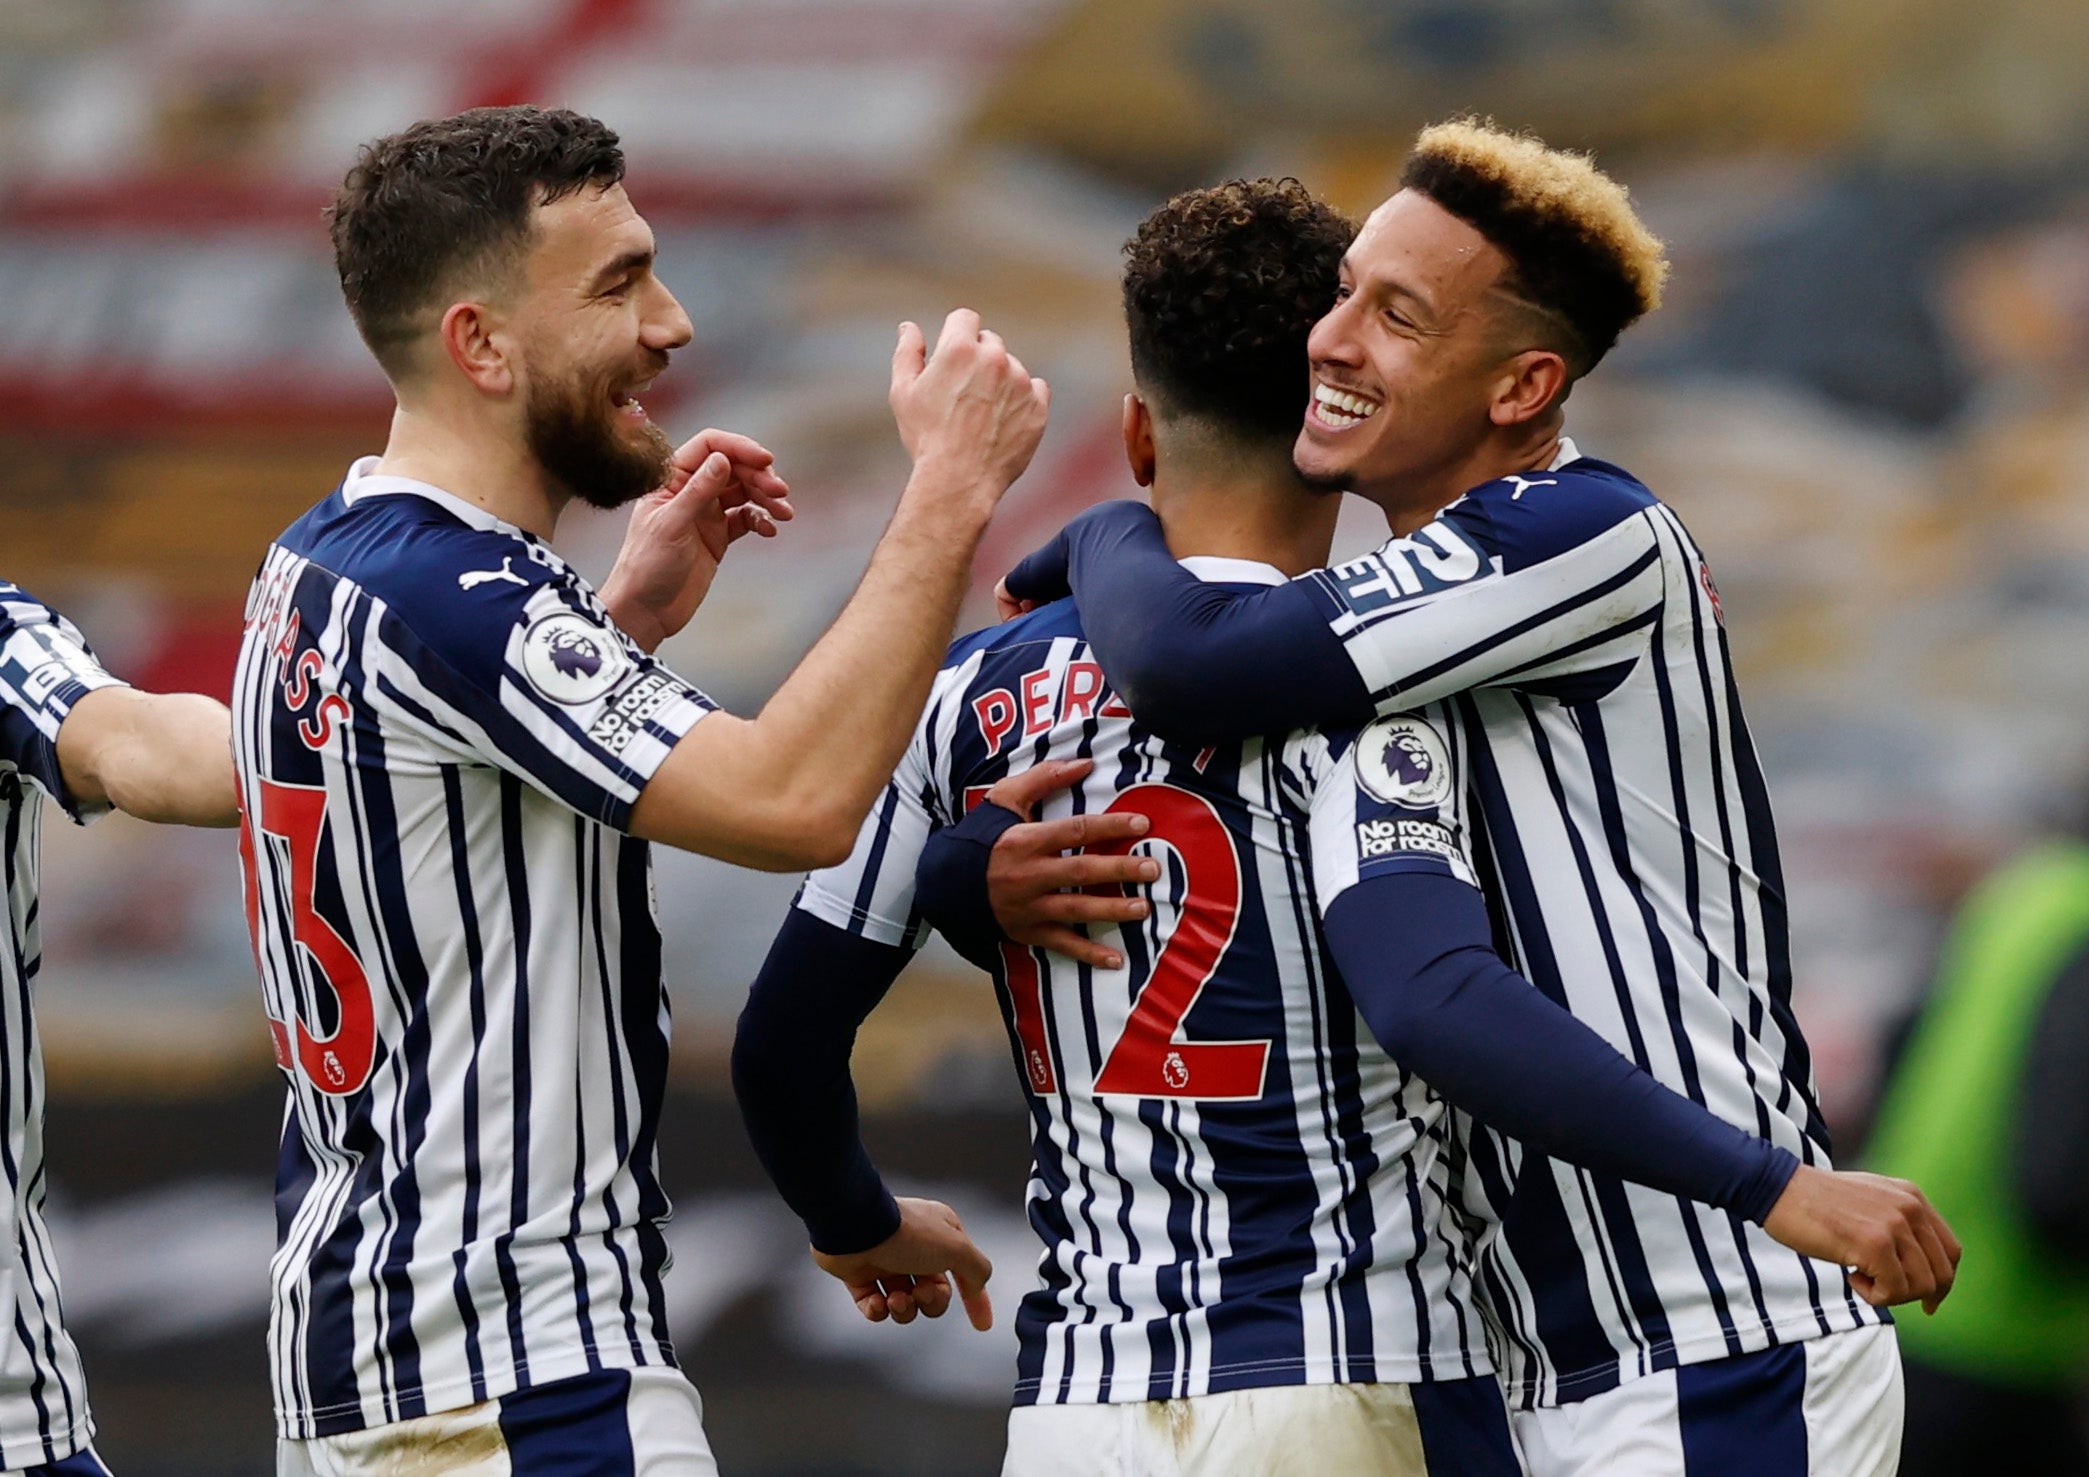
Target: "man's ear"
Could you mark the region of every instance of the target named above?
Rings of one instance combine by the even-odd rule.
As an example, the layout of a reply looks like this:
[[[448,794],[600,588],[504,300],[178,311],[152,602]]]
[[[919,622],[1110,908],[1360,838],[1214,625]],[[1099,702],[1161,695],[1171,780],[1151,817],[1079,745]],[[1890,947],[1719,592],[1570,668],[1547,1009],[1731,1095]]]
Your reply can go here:
[[[1570,381],[1567,367],[1562,355],[1547,349],[1529,349],[1517,354],[1505,363],[1489,408],[1491,422],[1498,426],[1515,426],[1531,421],[1553,408],[1564,395]]]
[[[1144,400],[1136,393],[1129,393],[1123,398],[1122,433],[1128,463],[1136,484],[1149,488],[1154,480],[1156,455],[1151,412]]]
[[[448,359],[475,388],[488,395],[503,396],[514,390],[516,381],[510,341],[502,331],[498,315],[484,303],[459,302],[446,309],[439,327],[439,337]]]

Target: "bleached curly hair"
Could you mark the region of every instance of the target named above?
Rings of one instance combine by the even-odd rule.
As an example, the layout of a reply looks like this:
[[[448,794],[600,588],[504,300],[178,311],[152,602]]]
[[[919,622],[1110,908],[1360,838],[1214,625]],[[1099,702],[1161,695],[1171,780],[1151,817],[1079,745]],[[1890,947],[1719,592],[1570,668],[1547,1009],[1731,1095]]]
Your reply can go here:
[[[1472,225],[1509,259],[1512,276],[1501,285],[1562,330],[1556,345],[1574,379],[1586,374],[1606,354],[1626,327],[1658,306],[1669,268],[1663,245],[1633,211],[1626,188],[1599,170],[1588,155],[1551,148],[1535,137],[1501,130],[1488,121],[1467,117],[1433,125],[1421,131],[1399,181]]]

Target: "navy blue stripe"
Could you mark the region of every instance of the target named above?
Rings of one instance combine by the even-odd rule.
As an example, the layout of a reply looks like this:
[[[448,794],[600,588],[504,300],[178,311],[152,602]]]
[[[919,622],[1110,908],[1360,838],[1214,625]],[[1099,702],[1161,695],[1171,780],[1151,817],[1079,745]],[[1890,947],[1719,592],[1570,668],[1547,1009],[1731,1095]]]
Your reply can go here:
[[[668,1011],[659,934],[652,921],[650,847],[643,841],[624,837],[616,843],[616,916],[619,921],[620,994],[618,1014],[631,1072],[631,1089],[637,1119],[626,1164],[638,1191],[636,1230],[639,1254],[638,1276],[650,1327],[663,1345],[669,1336],[663,1277],[669,1253],[659,1225],[670,1214],[670,1202],[657,1177],[657,1140],[668,1072],[669,1042],[661,1021]],[[657,1355],[650,1347],[641,1350],[641,1362],[650,1364]],[[663,1348],[659,1355],[672,1364],[672,1350]]]
[[[1636,1223],[1617,1181],[1576,1171],[1586,1196],[1592,1190],[1590,1209],[1596,1245],[1613,1280],[1613,1295],[1624,1292],[1618,1313],[1632,1315],[1621,1320],[1644,1360],[1650,1347],[1659,1348],[1670,1343],[1670,1330],[1638,1240]],[[1650,1057],[1639,1022],[1632,989],[1601,893],[1589,849],[1573,815],[1552,748],[1531,698],[1518,693],[1517,701],[1558,811],[1596,931],[1635,1064],[1643,1071],[1652,1072]],[[1605,1206],[1606,1214],[1597,1214],[1597,1205]]]
[[[18,1305],[15,1322],[16,1334],[30,1354],[33,1373],[29,1388],[47,1458],[55,1452],[50,1406],[45,1393],[47,1386],[55,1385],[64,1408],[64,1429],[71,1430],[77,1419],[65,1380],[49,1378],[57,1366],[52,1311],[45,1304],[25,1255],[22,1272],[37,1309],[42,1329],[41,1350]],[[8,1121],[26,1121],[37,1106],[31,1099],[31,1085],[26,1075],[17,1083],[14,1043],[0,1042],[0,1106],[5,1108]],[[10,775],[13,791],[7,811],[4,846],[7,897],[14,897],[18,884],[17,861],[30,800]],[[10,953],[13,960],[15,1011],[27,1041],[33,1005],[21,933],[10,926]],[[11,1133],[0,1132],[0,1163],[8,1186],[20,1184],[20,1167],[14,1158]],[[19,1120],[13,1106],[17,1091],[24,1097]],[[27,861],[32,874],[38,858],[31,856]]]
[[[392,1241],[377,1276],[385,1307],[384,1355],[379,1376],[389,1380],[385,1407],[401,1420],[425,1414],[418,1342],[413,1331],[413,1286],[408,1270],[415,1248],[420,1216],[419,1151],[426,1138],[431,1101],[428,1071],[432,1030],[426,1008],[428,977],[412,918],[399,843],[400,823],[386,767],[386,749],[380,726],[358,709],[342,737],[345,762],[353,762],[344,788],[365,908],[378,920],[386,967],[381,971],[397,1012],[408,1025],[398,1047],[397,1075],[403,1086],[394,1101],[398,1170],[378,1204]],[[364,684],[360,635],[366,624],[359,620],[348,624],[339,681],[342,691],[359,691]],[[374,1044],[373,1075],[384,1066],[382,1039]],[[375,850],[364,851],[366,837]]]
[[[1730,742],[1722,738],[1719,698],[1711,668],[1712,645],[1692,580],[1686,607],[1691,621],[1693,654],[1706,726],[1705,753],[1709,759],[1720,854],[1728,859],[1728,905],[1733,922],[1734,972],[1750,999],[1746,1026],[1736,1016],[1732,1041],[1756,1103],[1758,1135],[1773,1139],[1769,1108],[1749,1058],[1750,1037],[1761,1040],[1762,998],[1750,980],[1749,923],[1744,894],[1744,870],[1739,857],[1727,795],[1726,756],[1730,748],[1737,762],[1753,763],[1753,747],[1740,711],[1723,630],[1717,633],[1717,649],[1735,727]],[[1745,1224],[1729,1214],[1730,1232],[1762,1323],[1771,1322]],[[1775,878],[1775,832],[1769,835],[1771,874],[1762,873],[1761,858],[1751,853],[1748,870],[1756,874],[1766,933],[1778,927],[1770,912],[1774,893],[1781,923],[1781,879]],[[1817,1328],[1824,1334],[1831,1328],[1819,1295],[1818,1279],[1809,1261],[1800,1259]],[[1672,513],[1666,516],[1670,534],[1678,540],[1685,565],[1703,562]],[[1782,1114],[1791,1099],[1792,1087],[1788,1076],[1779,1085],[1777,1109]]]
[[[590,1370],[601,1368],[591,1310],[588,1273],[579,1249],[583,1209],[589,1202],[585,1169],[590,1157],[586,1115],[587,1088],[584,1069],[585,1058],[577,1038],[575,1042],[572,1091],[575,1119],[571,1210],[566,1245],[572,1275],[576,1316]],[[595,828],[576,818],[574,824],[575,919],[583,928],[588,917],[590,834]]]
[[[602,1001],[611,1116],[611,1139],[618,1163],[630,1163],[631,1135],[617,997],[610,968],[606,918],[603,903],[603,857],[599,847],[593,850],[593,866],[587,871],[587,893],[584,910],[595,959]],[[636,1289],[618,1231],[625,1225],[624,1211],[612,1186],[601,1198],[609,1228],[606,1244],[617,1268],[620,1288],[618,1306],[628,1347],[635,1361],[644,1364],[647,1357],[640,1334],[635,1309]]]
[[[1403,675],[1399,682],[1374,692],[1373,699],[1383,713],[1402,705],[1388,703],[1398,695],[1454,671],[1494,649],[1560,619],[1628,584],[1653,565],[1658,557],[1658,548],[1650,546],[1626,568],[1545,610],[1505,627],[1490,631],[1485,638],[1428,667]],[[1425,605],[1394,606],[1378,620],[1358,626],[1345,638],[1346,642],[1394,617],[1429,607]],[[1606,628],[1613,634],[1625,625]]]
[[[533,930],[527,860],[523,850],[522,781],[504,771],[499,775],[502,845],[514,964],[510,1042],[513,1096],[509,1163],[510,1187],[507,1228],[493,1240],[496,1265],[505,1296],[507,1329],[512,1360],[518,1375],[528,1370],[528,1354],[522,1322],[521,1290],[512,1250],[517,1229],[528,1221],[530,1141],[529,1109],[531,1101],[529,1014],[530,954]]]
[[[1428,1477],[1522,1477],[1500,1386],[1493,1378],[1480,1377],[1419,1383],[1410,1386]]]
[[[612,1370],[554,1382],[504,1397],[500,1403],[499,1422],[512,1477],[635,1477],[637,1467],[627,1412],[631,1382],[629,1371]]]
[[[899,793],[895,783],[888,783],[883,793],[878,812],[878,823],[873,833],[872,845],[861,871],[847,931],[860,935],[869,916],[892,832],[893,819],[899,802]]]
[[[1807,1433],[1804,1416],[1806,1361],[1804,1345],[1792,1344],[1733,1358],[1687,1366],[1675,1372],[1679,1430],[1686,1477],[1809,1477]]]
[[[456,766],[444,765],[441,774],[445,806],[445,828],[451,848],[451,870],[458,903],[458,919],[468,967],[472,1049],[464,1070],[461,1097],[463,1163],[465,1167],[460,1246],[453,1254],[453,1293],[463,1326],[466,1358],[476,1402],[488,1398],[478,1315],[467,1273],[467,1249],[477,1240],[481,1183],[479,1131],[479,1062],[487,1025],[487,999],[483,948],[473,888],[460,776]]]

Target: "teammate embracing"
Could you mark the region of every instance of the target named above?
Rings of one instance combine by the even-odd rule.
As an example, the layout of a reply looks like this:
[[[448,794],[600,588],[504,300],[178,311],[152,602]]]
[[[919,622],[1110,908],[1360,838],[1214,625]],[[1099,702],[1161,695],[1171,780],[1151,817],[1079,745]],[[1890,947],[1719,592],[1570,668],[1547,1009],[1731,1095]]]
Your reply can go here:
[[[1709,568],[1674,515],[1623,470],[1582,456],[1562,434],[1565,395],[1658,295],[1666,264],[1619,188],[1583,159],[1473,123],[1425,130],[1394,196],[1373,214],[1346,258],[1336,302],[1311,335],[1312,401],[1294,451],[1302,475],[1376,501],[1396,536],[1375,555],[1271,589],[1242,592],[1199,583],[1176,565],[1152,513],[1129,503],[1093,509],[1006,581],[1018,602],[1074,593],[1099,662],[1141,720],[1184,742],[1210,744],[1303,723],[1357,724],[1430,704],[1454,721],[1473,823],[1472,843],[1505,958],[1669,1088],[1803,1160],[1765,1223],[1572,1167],[1488,1127],[1470,1134],[1466,1199],[1490,1229],[1479,1260],[1525,1460],[1540,1475],[1889,1474],[1897,1464],[1901,1399],[1897,1354],[1882,1305],[1948,1291],[1959,1246],[1911,1185],[1832,1174],[1805,1043],[1791,1009],[1786,906],[1766,788],[1743,720]],[[1402,918],[1336,912],[1330,935],[1395,940]]]
[[[711,1473],[697,1394],[675,1368],[662,1303],[667,1203],[654,1169],[669,1036],[647,839],[776,870],[838,861],[907,740],[953,620],[979,533],[1043,432],[1046,391],[969,312],[952,314],[933,356],[908,324],[894,360],[892,402],[914,471],[856,596],[757,718],[727,715],[649,653],[696,608],[731,540],[791,513],[768,454],[746,438],[706,431],[674,453],[637,400],[692,329],[654,269],[654,238],[625,195],[616,134],[581,115],[516,106],[423,123],[366,147],[331,212],[347,305],[398,397],[389,443],[272,545],[251,592],[233,705],[249,921],[290,1101],[280,1150],[270,1344],[283,1472]],[[639,501],[623,557],[599,594],[548,547],[559,514],[576,498],[604,507]],[[926,1275],[972,1254],[943,1207],[915,1202],[888,1253]]]
[[[93,1429],[78,1352],[63,1324],[56,1257],[42,1214],[45,1198],[43,1065],[33,1006],[33,988],[41,967],[39,874],[44,797],[56,800],[70,817],[83,823],[113,808],[152,822],[229,827],[236,819],[227,713],[222,703],[198,694],[149,694],[133,690],[102,667],[72,623],[16,585],[0,580],[0,845],[10,937],[0,956],[0,1159],[0,1233],[6,1240],[0,1271],[0,1316],[8,1321],[0,1353],[0,1470],[53,1477],[107,1477],[91,1443]]]
[[[1127,711],[1087,648],[1081,614],[1063,602],[957,643],[911,748],[846,864],[810,878],[751,995],[735,1051],[735,1084],[762,1159],[868,1317],[910,1317],[923,1289],[883,1265],[876,1245],[896,1214],[855,1134],[848,1039],[923,937],[915,875],[932,833],[991,836],[996,805],[1071,782],[1075,822],[1092,849],[1062,876],[1071,884],[1144,883],[1150,899],[1062,898],[1076,917],[1126,923],[1120,947],[1074,942],[1075,963],[1023,948],[994,951],[958,917],[952,936],[993,968],[1035,1128],[1030,1210],[1045,1256],[1017,1321],[1022,1351],[1005,1473],[1242,1473],[1300,1470],[1473,1474],[1516,1470],[1455,1215],[1461,1173],[1445,1134],[1446,1098],[1582,1163],[1763,1218],[1799,1167],[1792,1154],[1665,1089],[1508,969],[1492,949],[1461,802],[1463,746],[1455,716],[1437,709],[1283,738],[1169,744]],[[1291,468],[1308,332],[1330,295],[1349,229],[1294,182],[1258,181],[1180,195],[1147,221],[1129,246],[1125,290],[1137,393],[1126,402],[1126,448],[1185,577],[1239,595],[1324,561],[1337,506]]]

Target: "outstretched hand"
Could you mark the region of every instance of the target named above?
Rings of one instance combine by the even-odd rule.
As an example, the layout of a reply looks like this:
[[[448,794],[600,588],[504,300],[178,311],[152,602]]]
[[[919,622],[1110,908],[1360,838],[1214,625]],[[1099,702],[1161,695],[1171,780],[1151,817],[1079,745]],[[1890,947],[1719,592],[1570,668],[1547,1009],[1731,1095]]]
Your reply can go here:
[[[602,589],[604,603],[619,626],[649,652],[685,626],[703,600],[730,545],[750,533],[774,538],[778,523],[794,517],[787,484],[773,471],[774,456],[757,442],[736,433],[707,428],[675,450],[665,485],[637,501],[616,563]]]
[[[841,1256],[813,1251],[813,1258],[820,1268],[844,1283],[862,1315],[870,1322],[911,1323],[918,1314],[940,1318],[950,1304],[953,1279],[970,1323],[982,1332],[992,1327],[992,1307],[985,1286],[992,1273],[991,1262],[965,1232],[954,1209],[935,1200],[900,1198],[901,1226],[892,1236],[867,1251]]]
[[[1865,1172],[1827,1170],[1801,1165],[1764,1223],[1764,1229],[1782,1244],[1801,1253],[1850,1268],[1851,1286],[1867,1301],[1878,1307],[1920,1301],[1926,1313],[1934,1313],[1952,1288],[1963,1249],[1957,1237],[1915,1184]]]

